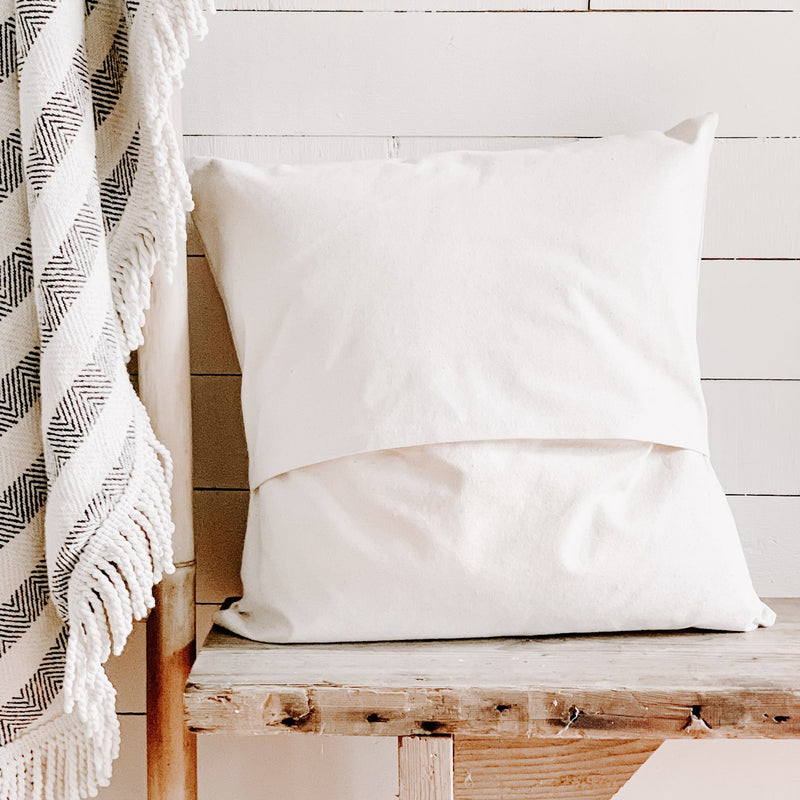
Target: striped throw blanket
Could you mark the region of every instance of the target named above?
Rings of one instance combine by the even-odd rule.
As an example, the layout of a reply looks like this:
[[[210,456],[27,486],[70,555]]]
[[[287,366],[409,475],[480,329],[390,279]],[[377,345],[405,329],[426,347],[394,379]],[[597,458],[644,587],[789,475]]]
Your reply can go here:
[[[136,620],[153,604],[152,585],[171,569],[170,461],[130,383],[124,364],[141,341],[144,312],[149,302],[150,278],[157,263],[170,268],[191,200],[176,138],[170,123],[170,98],[185,61],[190,36],[204,32],[202,0],[0,0],[0,799],[5,800],[75,800],[89,796],[108,782],[119,739],[113,691],[102,666],[110,654],[120,652]]]

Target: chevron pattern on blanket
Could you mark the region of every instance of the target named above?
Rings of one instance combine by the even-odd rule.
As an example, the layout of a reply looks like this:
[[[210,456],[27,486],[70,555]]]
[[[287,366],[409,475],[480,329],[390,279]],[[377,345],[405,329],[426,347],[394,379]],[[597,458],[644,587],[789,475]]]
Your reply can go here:
[[[151,276],[157,261],[169,268],[190,199],[177,143],[169,125],[169,95],[185,61],[188,35],[204,33],[203,3],[191,0],[0,0],[0,796],[6,800],[79,800],[107,783],[119,743],[113,691],[102,666],[111,652],[120,652],[135,619],[143,617],[153,602],[152,587],[171,568],[170,464],[128,379],[124,361],[139,343]]]

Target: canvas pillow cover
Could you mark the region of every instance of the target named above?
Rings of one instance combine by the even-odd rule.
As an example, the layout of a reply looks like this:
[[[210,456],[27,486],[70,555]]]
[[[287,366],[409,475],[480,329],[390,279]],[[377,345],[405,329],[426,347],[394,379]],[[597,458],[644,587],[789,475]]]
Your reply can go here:
[[[775,619],[753,590],[730,509],[708,459],[707,424],[695,335],[698,275],[708,164],[717,117],[709,115],[682,123],[667,133],[649,132],[514,151],[442,153],[415,160],[262,167],[217,159],[194,160],[190,168],[196,207],[193,214],[226,307],[243,373],[242,402],[249,454],[250,506],[242,570],[244,597],[215,618],[232,631],[264,641],[293,642],[467,637],[695,627],[745,631]]]

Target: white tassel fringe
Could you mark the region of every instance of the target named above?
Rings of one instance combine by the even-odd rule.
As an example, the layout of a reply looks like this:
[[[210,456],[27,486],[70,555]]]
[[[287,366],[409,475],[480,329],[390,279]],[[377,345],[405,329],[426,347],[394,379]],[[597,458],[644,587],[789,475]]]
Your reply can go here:
[[[82,800],[87,797],[94,797],[100,787],[109,785],[112,763],[119,753],[119,722],[114,711],[115,691],[102,671],[101,678],[93,688],[95,695],[94,704],[103,722],[96,731],[89,730],[78,715],[62,714],[38,725],[18,740],[0,750],[0,796],[5,800]]]

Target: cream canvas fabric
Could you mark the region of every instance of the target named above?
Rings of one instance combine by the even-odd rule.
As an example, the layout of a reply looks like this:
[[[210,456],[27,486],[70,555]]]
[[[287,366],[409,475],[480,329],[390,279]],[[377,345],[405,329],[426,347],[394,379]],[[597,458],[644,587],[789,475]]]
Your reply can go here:
[[[242,400],[250,460],[251,505],[243,570],[245,597],[217,619],[240,634],[278,642],[503,635],[697,626],[742,630],[773,621],[752,588],[728,506],[708,461],[707,429],[695,337],[697,284],[708,162],[717,118],[708,114],[665,133],[651,132],[503,153],[446,153],[417,160],[266,168],[212,159],[191,164],[195,218],[224,299],[243,371]]]

